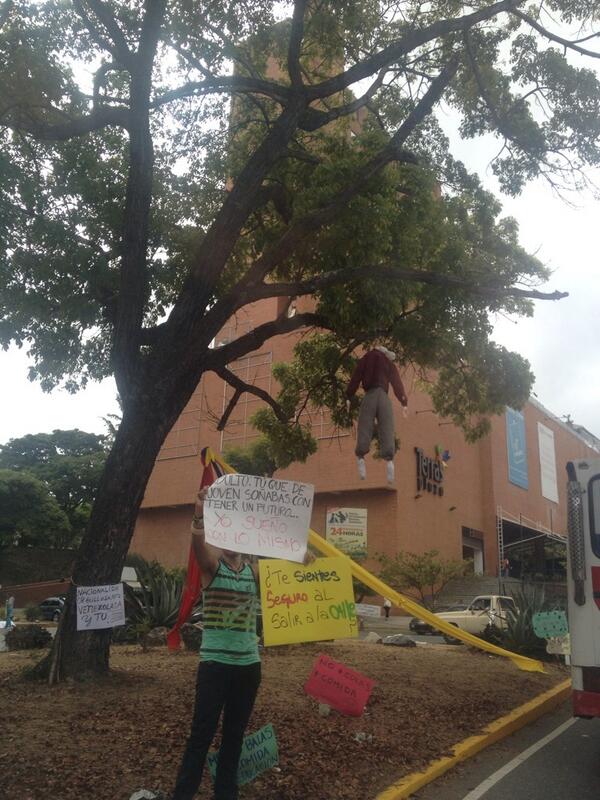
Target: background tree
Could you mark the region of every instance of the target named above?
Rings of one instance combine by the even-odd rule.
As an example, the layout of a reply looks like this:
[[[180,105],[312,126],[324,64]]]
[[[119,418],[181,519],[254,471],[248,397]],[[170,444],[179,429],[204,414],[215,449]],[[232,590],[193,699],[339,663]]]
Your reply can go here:
[[[353,576],[352,580],[355,599],[357,603],[362,603],[365,597],[372,597],[377,595],[370,587],[363,583]]]
[[[260,437],[244,447],[233,447],[226,450],[224,454],[225,459],[237,472],[245,474],[256,475],[266,477],[271,477],[277,468],[284,465],[278,464],[273,454],[272,448],[270,443],[266,437]]]
[[[56,533],[51,541],[54,547],[72,547],[78,544],[88,522],[94,498],[107,455],[104,446],[105,436],[75,430],[55,430],[51,433],[28,434],[0,446],[0,468],[26,472],[44,483],[68,519],[68,527],[59,537]]]
[[[47,488],[45,484],[30,474],[0,468],[0,547],[11,546],[27,547],[32,546],[46,547],[61,546],[63,541],[70,533],[70,525],[67,517]]]
[[[394,557],[382,556],[380,560],[382,567],[379,575],[383,581],[399,591],[414,590],[418,595],[422,604],[429,609],[434,609],[440,594],[449,581],[466,575],[472,568],[471,562],[445,559],[441,558],[438,550],[430,550],[421,554],[406,552],[399,552]]]
[[[207,5],[168,0],[7,0],[0,8],[0,344],[28,342],[32,374],[47,390],[62,382],[70,389],[113,373],[122,399],[123,417],[103,473],[73,576],[78,585],[118,581],[145,487],[161,445],[206,370],[216,372],[236,390],[261,395],[273,412],[263,414],[262,427],[278,442],[286,428],[301,457],[312,445],[299,408],[325,404],[341,425],[351,421],[338,401],[353,349],[379,339],[436,378],[431,390],[434,407],[475,436],[485,431],[485,415],[525,402],[533,379],[524,360],[491,342],[490,313],[532,313],[531,298],[548,297],[536,288],[548,273],[519,247],[515,221],[500,219],[500,206],[453,157],[433,112],[442,99],[460,118],[463,137],[494,133],[504,144],[493,168],[506,192],[517,193],[526,181],[540,175],[557,185],[582,183],[585,169],[600,162],[600,85],[593,71],[569,60],[575,53],[592,63],[596,0],[551,0],[541,8],[531,8],[522,0],[501,0],[472,7],[434,0],[425,7],[418,0],[289,2],[290,19],[275,25],[281,4],[259,0],[218,0]],[[316,328],[321,334],[305,337],[283,381],[280,403],[241,381],[227,365],[263,345],[271,336]],[[49,662],[51,679],[107,671],[110,632],[76,632],[72,589]],[[223,324],[247,305],[265,298],[280,298],[274,318],[220,346],[211,346]],[[571,42],[556,33],[569,25],[579,31]],[[313,297],[294,314],[292,297]]]

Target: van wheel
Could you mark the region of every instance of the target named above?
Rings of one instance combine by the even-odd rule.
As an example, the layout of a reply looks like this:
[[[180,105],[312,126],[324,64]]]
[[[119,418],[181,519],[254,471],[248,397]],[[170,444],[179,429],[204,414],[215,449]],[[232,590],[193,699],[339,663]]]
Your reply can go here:
[[[451,645],[461,644],[460,640],[447,634],[443,634],[443,638],[446,644],[453,644]],[[453,626],[458,628],[458,626]]]

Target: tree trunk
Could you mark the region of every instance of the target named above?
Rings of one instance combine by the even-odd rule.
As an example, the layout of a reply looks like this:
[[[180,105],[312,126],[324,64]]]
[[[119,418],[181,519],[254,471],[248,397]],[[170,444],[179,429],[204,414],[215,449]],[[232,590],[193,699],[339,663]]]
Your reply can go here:
[[[107,460],[87,529],[80,547],[64,609],[50,655],[39,671],[51,684],[67,679],[80,679],[107,674],[109,667],[109,653],[111,629],[91,631],[76,631],[76,586],[113,584],[119,582],[146,485],[163,441],[187,399],[183,398],[167,414],[159,412],[160,404],[149,402],[155,398],[147,398],[145,403],[138,403],[126,410],[112,450]]]

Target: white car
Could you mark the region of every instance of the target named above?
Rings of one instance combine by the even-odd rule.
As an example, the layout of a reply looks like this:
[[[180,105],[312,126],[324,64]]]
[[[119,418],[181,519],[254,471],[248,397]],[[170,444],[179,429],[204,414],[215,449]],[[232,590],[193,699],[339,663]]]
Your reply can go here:
[[[507,615],[509,611],[515,612],[516,608],[513,599],[507,596],[491,595],[481,595],[474,598],[465,610],[441,612],[435,615],[439,618],[469,633],[479,636],[483,634],[487,626],[492,624],[500,628],[506,628]],[[447,642],[456,642],[453,638],[444,633],[444,637]]]

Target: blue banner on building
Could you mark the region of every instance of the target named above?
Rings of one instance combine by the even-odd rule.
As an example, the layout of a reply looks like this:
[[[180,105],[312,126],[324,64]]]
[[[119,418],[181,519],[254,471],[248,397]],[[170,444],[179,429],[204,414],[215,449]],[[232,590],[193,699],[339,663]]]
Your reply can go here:
[[[506,413],[506,428],[507,444],[508,466],[508,478],[510,482],[524,489],[528,489],[528,469],[525,424],[524,417],[522,413],[507,406]]]

